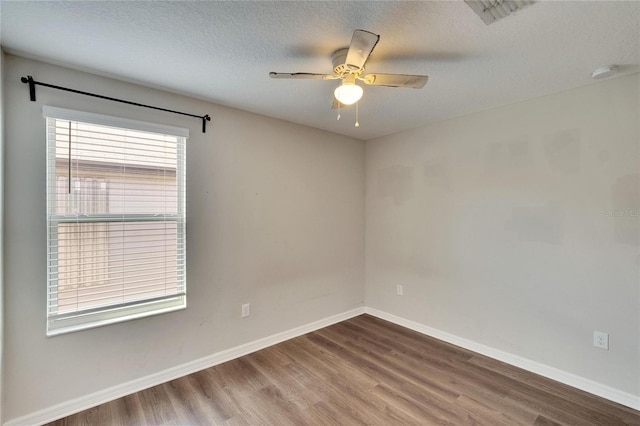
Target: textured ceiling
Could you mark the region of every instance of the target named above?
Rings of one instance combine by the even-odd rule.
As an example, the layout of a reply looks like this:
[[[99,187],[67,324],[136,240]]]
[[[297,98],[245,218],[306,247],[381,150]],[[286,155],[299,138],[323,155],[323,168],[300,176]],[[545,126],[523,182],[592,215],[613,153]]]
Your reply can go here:
[[[620,64],[620,75],[640,70],[640,1],[541,1],[487,27],[464,1],[442,1],[260,2],[111,2],[13,2],[1,1],[1,44],[6,51],[182,93],[224,105],[367,140],[455,116],[565,90],[592,83],[590,72],[603,65]],[[354,128],[354,107],[343,110],[341,120],[336,122],[336,111],[330,109],[335,81],[307,80],[272,80],[268,72],[331,72],[331,52],[348,45],[354,29],[366,29],[382,36],[367,65],[367,72],[429,74],[429,82],[422,90],[366,86],[359,110],[361,127]],[[55,84],[42,75],[35,79]]]

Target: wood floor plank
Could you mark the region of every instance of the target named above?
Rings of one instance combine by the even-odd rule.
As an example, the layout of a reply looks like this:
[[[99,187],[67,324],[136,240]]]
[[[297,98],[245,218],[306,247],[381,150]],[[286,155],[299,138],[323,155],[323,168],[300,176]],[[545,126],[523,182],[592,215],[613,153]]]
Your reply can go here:
[[[569,401],[544,395],[537,394],[533,388],[529,388],[527,393],[514,388],[507,397],[508,400],[512,401],[516,404],[521,404],[540,413],[547,418],[563,424],[591,426],[618,426],[624,424],[617,416],[613,417],[605,415],[597,416],[601,419],[592,418],[590,411],[585,410],[581,410]]]
[[[305,414],[307,419],[307,424],[314,425],[333,425],[337,426],[342,425],[351,425],[355,426],[360,425],[367,425],[367,423],[362,420],[357,416],[352,415],[352,411],[347,409],[343,406],[338,404],[332,404],[326,401],[321,401],[305,410]]]
[[[350,359],[353,363],[357,363],[373,371],[377,371],[380,375],[380,381],[387,383],[392,383],[398,385],[409,383],[417,387],[422,391],[432,393],[436,396],[446,401],[451,402],[459,397],[459,393],[444,385],[441,381],[433,380],[431,376],[415,370],[404,364],[390,362],[390,358],[386,357],[387,353],[377,354],[375,347],[370,347],[363,338],[358,341],[347,341],[342,343],[342,345],[338,345],[333,341],[332,348],[338,351],[343,359]],[[319,337],[323,337],[332,340],[326,331],[322,330],[317,333]],[[391,352],[390,347],[388,352]]]
[[[139,397],[139,393],[135,393],[113,401],[109,404],[113,405],[112,411],[114,414],[114,423],[120,425],[126,426],[131,425],[138,425],[143,424],[144,415],[143,414],[143,407]]]
[[[321,360],[326,350],[321,340],[312,346],[304,345],[303,351],[308,351],[305,355],[316,356],[322,364],[315,364],[315,368],[306,369],[305,374],[310,377],[317,383],[321,383],[323,388],[322,393],[325,401],[330,402],[329,406],[344,412],[348,412],[350,417],[356,418],[360,422],[367,424],[373,424],[385,421],[389,424],[395,424],[400,420],[395,418],[395,414],[379,410],[386,403],[378,399],[371,391],[380,382],[372,378],[367,372],[359,371],[350,363],[328,363],[324,364]]]
[[[169,396],[166,391],[164,385],[158,385],[144,390],[139,393],[140,401],[143,408],[143,414],[146,424],[159,425],[172,424],[177,420],[177,416],[170,401]],[[92,424],[110,424],[108,423],[96,422]]]
[[[491,426],[514,426],[531,424],[532,420],[524,420],[521,416],[513,417],[498,409],[490,403],[486,403],[480,402],[466,395],[462,395],[454,402],[460,407],[479,418],[483,424],[488,424]]]
[[[541,415],[539,415],[535,421],[534,426],[564,426],[560,423],[558,423],[547,418]]]
[[[214,425],[232,418],[238,414],[239,410],[222,386],[222,380],[219,380],[215,368],[210,368],[195,373],[188,376],[194,391],[199,398],[204,408],[208,407],[209,415],[213,419]]]
[[[202,398],[198,393],[192,383],[189,376],[187,376],[168,382],[164,385],[177,417],[177,420],[182,424],[210,424],[218,420],[215,410],[208,409],[207,405],[201,403]]]
[[[268,355],[260,351],[247,356],[248,360],[256,369],[264,374],[272,385],[280,389],[287,399],[296,403],[299,408],[306,408],[320,401],[321,397],[315,384],[309,380],[306,374],[300,370],[296,364],[279,365],[272,362]]]
[[[629,425],[640,426],[640,412],[531,373],[368,315],[362,315],[248,355],[136,393],[50,423],[55,426],[104,425],[169,426],[213,425],[236,426],[259,425],[403,425],[481,425],[490,426]]]

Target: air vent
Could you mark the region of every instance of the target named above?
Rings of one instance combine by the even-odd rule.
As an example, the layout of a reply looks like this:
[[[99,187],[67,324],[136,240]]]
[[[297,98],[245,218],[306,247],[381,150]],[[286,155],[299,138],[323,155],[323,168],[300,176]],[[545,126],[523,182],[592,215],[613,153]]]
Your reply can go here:
[[[532,0],[465,0],[465,3],[482,19],[484,23],[488,25],[496,21],[506,17],[512,13],[536,2]]]

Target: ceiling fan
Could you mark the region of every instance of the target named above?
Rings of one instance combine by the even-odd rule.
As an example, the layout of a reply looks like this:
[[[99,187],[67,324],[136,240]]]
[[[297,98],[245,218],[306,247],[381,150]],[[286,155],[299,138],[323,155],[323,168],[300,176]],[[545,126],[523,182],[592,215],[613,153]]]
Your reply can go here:
[[[334,68],[332,74],[302,73],[285,73],[269,72],[270,77],[280,79],[308,79],[341,80],[341,84],[334,91],[333,109],[343,105],[350,105],[355,103],[362,97],[363,91],[362,87],[356,84],[356,80],[363,81],[366,85],[396,87],[421,88],[428,82],[428,75],[384,74],[376,73],[363,75],[365,64],[379,40],[380,36],[371,32],[363,30],[355,30],[349,47],[340,49],[333,53],[332,60]]]

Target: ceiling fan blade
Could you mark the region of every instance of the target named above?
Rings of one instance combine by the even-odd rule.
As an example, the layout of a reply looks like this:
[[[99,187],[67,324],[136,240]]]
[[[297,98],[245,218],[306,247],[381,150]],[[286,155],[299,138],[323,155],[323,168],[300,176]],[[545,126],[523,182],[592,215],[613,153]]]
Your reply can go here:
[[[377,43],[378,43],[380,36],[371,32],[363,30],[356,30],[353,35],[349,49],[346,56],[345,65],[350,69],[356,71],[363,68],[366,62]]]
[[[396,87],[421,88],[428,82],[428,76],[424,75],[415,75],[393,74],[381,74],[378,73],[374,74],[369,74],[359,79],[370,85]]]
[[[271,78],[280,79],[321,79],[325,80],[330,79],[335,79],[339,77],[329,74],[304,73],[284,73],[270,72],[269,75]]]

